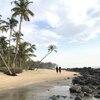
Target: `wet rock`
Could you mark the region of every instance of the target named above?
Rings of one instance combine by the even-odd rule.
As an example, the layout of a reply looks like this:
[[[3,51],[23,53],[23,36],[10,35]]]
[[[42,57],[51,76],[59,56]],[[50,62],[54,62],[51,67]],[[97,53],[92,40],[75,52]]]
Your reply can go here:
[[[48,97],[53,100],[57,100],[58,99],[54,94],[52,97]]]
[[[76,96],[74,100],[81,100],[83,99],[79,96],[77,96],[77,98]]]
[[[60,96],[65,99],[66,98],[68,97],[66,96]]]
[[[100,90],[100,84],[98,87],[97,85],[97,89]]]
[[[78,72],[82,75],[80,76],[76,76],[78,77],[73,78],[72,82],[73,84],[73,86],[69,89],[71,93],[77,93],[74,95],[78,96],[83,97],[81,98],[88,97],[93,97],[93,96],[97,98],[100,98],[100,68],[98,69],[94,69],[90,67],[86,68],[88,67],[83,67],[85,68],[75,68],[72,70]]]
[[[84,85],[85,83],[85,82],[82,76],[78,76],[80,77],[75,77],[72,81],[73,84],[77,84]]]
[[[77,95],[80,96],[82,99],[84,97],[84,93],[82,92]]]
[[[73,86],[69,89],[70,91],[70,93],[80,93],[81,91],[81,86],[75,85]]]
[[[91,97],[93,96],[89,93],[84,92],[84,97]]]
[[[96,98],[100,98],[100,94],[95,94],[94,97]]]
[[[60,98],[60,95],[55,96],[58,98]]]
[[[92,93],[92,89],[90,88],[88,87],[90,86],[82,86],[81,89],[82,87],[82,92],[91,93]]]
[[[70,96],[70,100],[71,99],[74,97]]]

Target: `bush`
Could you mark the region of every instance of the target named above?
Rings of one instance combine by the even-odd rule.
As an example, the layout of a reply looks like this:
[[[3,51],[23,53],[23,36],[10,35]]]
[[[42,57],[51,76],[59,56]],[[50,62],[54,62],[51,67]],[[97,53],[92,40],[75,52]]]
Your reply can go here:
[[[12,68],[10,69],[12,73],[11,77],[12,76],[16,76],[17,73],[22,73],[24,71],[20,68],[16,68],[14,69]],[[7,68],[3,67],[1,69],[0,67],[0,71],[4,73],[5,74],[10,75],[9,70],[8,72]]]

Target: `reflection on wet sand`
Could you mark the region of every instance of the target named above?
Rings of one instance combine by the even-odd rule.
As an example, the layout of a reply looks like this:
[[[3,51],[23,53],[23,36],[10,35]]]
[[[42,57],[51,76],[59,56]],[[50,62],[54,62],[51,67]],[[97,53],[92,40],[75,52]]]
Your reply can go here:
[[[33,89],[36,89],[31,86],[28,87],[19,89],[10,91],[6,93],[0,94],[0,100],[53,100],[53,98],[57,98],[57,100],[74,100],[74,95],[71,95],[69,92],[69,86],[56,86],[52,88],[47,90],[44,92],[38,92],[34,93],[35,90]],[[91,98],[85,98],[82,100],[97,100],[99,99]]]

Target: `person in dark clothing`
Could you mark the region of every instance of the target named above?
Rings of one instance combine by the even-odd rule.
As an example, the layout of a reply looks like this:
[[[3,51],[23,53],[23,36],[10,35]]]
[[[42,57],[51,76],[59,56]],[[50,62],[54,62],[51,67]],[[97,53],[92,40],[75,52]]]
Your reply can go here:
[[[61,73],[61,67],[59,67],[59,73]]]
[[[58,74],[58,67],[56,65],[56,71]]]

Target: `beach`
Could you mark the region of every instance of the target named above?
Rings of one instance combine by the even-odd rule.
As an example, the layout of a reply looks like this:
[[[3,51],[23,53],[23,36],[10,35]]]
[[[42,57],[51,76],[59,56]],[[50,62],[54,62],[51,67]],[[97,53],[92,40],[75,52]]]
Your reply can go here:
[[[27,71],[23,71],[23,73],[21,73],[16,76],[9,76],[2,73],[0,73],[0,92],[5,91],[11,89],[15,89],[23,87],[30,85],[34,85],[38,84],[38,87],[40,83],[40,85],[49,86],[54,86],[54,85],[56,86],[58,84],[66,84],[68,83],[69,85],[69,82],[67,82],[67,78],[69,77],[72,78],[76,72],[62,71],[61,75],[60,73],[57,74],[55,70],[42,69],[38,69],[37,71],[29,70]]]

